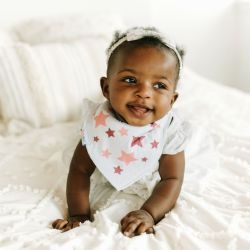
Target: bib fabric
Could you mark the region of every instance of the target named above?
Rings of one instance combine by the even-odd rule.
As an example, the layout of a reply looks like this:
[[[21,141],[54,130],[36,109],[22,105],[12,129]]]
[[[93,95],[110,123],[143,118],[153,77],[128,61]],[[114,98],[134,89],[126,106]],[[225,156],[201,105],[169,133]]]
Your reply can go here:
[[[154,171],[163,152],[167,135],[167,132],[173,117],[171,111],[162,118],[156,122],[145,126],[132,126],[126,123],[120,121],[115,118],[109,108],[108,102],[97,104],[85,99],[84,104],[85,111],[82,132],[82,144],[86,146],[89,155],[98,169],[105,177],[118,191],[126,188],[140,179]]]

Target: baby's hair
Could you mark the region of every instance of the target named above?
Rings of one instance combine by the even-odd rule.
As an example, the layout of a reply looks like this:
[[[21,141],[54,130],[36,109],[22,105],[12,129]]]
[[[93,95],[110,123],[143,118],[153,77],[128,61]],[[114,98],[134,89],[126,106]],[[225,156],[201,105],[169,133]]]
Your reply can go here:
[[[147,28],[139,27],[138,27],[127,30],[125,33],[121,33],[118,31],[115,32],[114,37],[110,45],[107,50],[107,75],[109,74],[112,67],[114,65],[116,56],[120,50],[129,45],[136,47],[146,46],[159,47],[157,48],[167,49],[170,53],[176,57],[177,61],[177,65],[176,84],[179,79],[182,67],[182,60],[185,53],[183,48],[176,46],[168,40],[165,39],[156,28],[152,27],[145,27]]]

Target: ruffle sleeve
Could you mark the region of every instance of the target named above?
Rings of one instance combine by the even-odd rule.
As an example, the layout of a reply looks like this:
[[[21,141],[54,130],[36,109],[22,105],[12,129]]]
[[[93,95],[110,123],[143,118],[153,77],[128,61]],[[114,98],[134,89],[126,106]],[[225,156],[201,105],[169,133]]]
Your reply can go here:
[[[169,126],[169,128],[166,133],[165,146],[164,144],[163,150],[163,154],[168,154],[172,155],[180,152],[184,150],[186,146],[187,139],[188,139],[191,133],[191,126],[189,122],[181,120],[181,118],[174,112],[172,112],[173,116],[172,121]]]
[[[85,130],[87,122],[89,122],[91,118],[92,120],[93,115],[96,111],[97,107],[98,109],[99,104],[92,101],[86,98],[84,99],[83,100],[82,105],[81,118],[80,133],[82,144],[82,145],[86,145],[87,141],[86,130]]]

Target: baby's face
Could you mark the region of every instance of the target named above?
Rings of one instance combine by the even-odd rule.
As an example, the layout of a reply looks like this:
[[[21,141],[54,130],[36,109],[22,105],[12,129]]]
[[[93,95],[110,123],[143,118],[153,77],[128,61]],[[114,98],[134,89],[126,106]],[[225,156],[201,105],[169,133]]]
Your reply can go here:
[[[128,124],[136,126],[143,126],[154,122],[162,118],[171,108],[177,97],[177,93],[175,93],[176,69],[176,59],[171,53],[164,49],[152,47],[145,47],[141,48],[124,49],[119,51],[111,71],[107,78],[101,78],[101,84],[104,96],[108,99],[112,107]]]

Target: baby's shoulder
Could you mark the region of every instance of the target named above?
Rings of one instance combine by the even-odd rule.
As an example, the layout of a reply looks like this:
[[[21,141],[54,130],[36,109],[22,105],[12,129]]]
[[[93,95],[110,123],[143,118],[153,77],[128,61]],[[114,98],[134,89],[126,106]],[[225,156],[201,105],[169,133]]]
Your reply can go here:
[[[184,136],[188,136],[190,132],[192,126],[191,125],[190,121],[187,120],[183,117],[178,109],[172,109],[169,113],[171,121],[170,119],[170,121],[168,130],[169,134],[168,132],[169,135],[179,133],[177,134],[181,134]]]
[[[92,118],[93,116],[98,110],[99,109],[104,109],[104,103],[102,102],[103,103],[98,103],[86,98],[84,98],[82,102],[81,115],[82,119],[86,119],[90,114]]]
[[[85,110],[91,111],[95,111],[98,107],[99,105],[100,107],[100,103],[95,102],[87,98],[84,98],[82,102],[82,108],[83,112]]]

